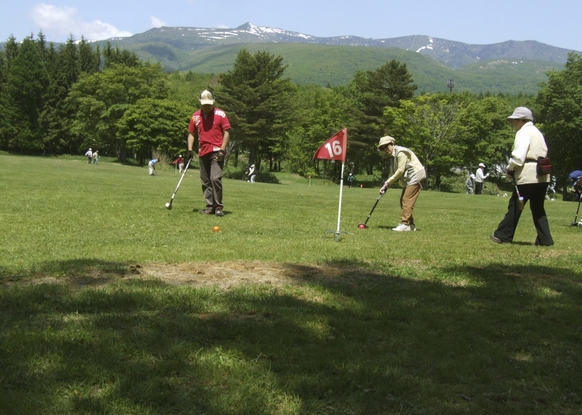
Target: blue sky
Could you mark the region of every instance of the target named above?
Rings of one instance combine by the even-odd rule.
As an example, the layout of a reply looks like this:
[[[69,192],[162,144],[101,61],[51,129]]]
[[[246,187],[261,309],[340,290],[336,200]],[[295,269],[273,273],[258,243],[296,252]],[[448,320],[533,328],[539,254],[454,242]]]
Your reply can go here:
[[[320,37],[351,35],[375,39],[417,35],[424,35],[472,44],[490,44],[511,40],[533,40],[571,50],[582,51],[582,0],[544,1],[500,0],[478,1],[456,0],[442,1],[414,0],[400,1],[378,0],[247,0],[205,0],[135,0],[57,1],[3,0],[0,4],[0,42],[6,41],[11,34],[19,41],[31,34],[35,35],[42,29],[49,41],[62,42],[71,34],[78,40],[82,35],[89,40],[105,39],[116,36],[126,36],[144,32],[153,27],[165,26],[182,27],[233,28],[248,22],[256,25],[284,29]]]

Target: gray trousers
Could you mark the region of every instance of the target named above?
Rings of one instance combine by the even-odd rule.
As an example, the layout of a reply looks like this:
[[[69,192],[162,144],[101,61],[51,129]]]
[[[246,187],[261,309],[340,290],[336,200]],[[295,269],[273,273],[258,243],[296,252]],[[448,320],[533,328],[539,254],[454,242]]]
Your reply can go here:
[[[199,156],[200,166],[200,178],[203,194],[206,201],[206,208],[209,209],[223,208],[222,197],[222,183],[224,160],[218,161],[219,152],[213,152],[200,157]]]

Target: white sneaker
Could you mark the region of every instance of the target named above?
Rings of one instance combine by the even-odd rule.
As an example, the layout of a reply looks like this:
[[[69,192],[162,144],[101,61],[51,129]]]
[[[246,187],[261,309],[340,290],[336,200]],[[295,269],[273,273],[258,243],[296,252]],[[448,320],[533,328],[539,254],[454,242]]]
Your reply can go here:
[[[411,227],[402,223],[401,222],[398,226],[392,229],[393,231],[402,232],[407,231],[411,231]]]

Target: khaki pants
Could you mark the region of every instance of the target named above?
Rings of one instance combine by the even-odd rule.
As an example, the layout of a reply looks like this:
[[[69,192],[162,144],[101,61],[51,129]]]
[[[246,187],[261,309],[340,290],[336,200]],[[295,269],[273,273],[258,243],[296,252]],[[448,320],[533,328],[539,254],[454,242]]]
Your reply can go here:
[[[403,189],[401,195],[400,201],[401,211],[401,223],[408,225],[414,225],[414,220],[412,214],[417,199],[422,188],[421,184],[417,183],[408,186]]]

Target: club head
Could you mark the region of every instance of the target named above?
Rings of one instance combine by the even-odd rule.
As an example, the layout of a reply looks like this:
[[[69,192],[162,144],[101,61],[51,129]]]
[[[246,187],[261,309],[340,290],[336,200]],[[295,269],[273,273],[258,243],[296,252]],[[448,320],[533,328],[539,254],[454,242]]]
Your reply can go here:
[[[577,222],[573,222],[572,221],[571,226],[577,226],[578,225]]]
[[[172,205],[170,203],[166,203],[165,205],[166,209],[170,210],[172,209]]]

